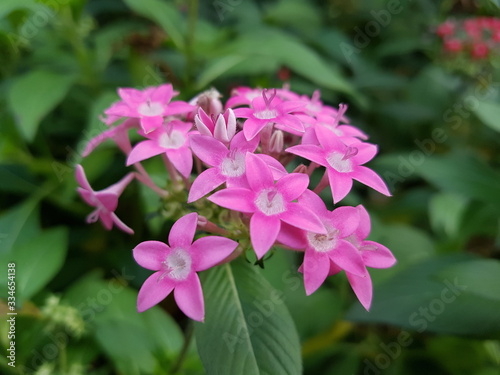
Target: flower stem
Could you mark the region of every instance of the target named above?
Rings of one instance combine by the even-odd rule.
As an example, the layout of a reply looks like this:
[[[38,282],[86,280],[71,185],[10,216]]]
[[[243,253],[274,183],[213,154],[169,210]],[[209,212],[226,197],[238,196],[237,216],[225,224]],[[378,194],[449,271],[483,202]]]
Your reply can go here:
[[[185,339],[183,345],[179,354],[176,360],[172,366],[170,370],[170,374],[173,375],[178,374],[181,369],[184,362],[187,356],[194,332],[194,328],[192,320],[190,321],[187,326],[186,330]]]

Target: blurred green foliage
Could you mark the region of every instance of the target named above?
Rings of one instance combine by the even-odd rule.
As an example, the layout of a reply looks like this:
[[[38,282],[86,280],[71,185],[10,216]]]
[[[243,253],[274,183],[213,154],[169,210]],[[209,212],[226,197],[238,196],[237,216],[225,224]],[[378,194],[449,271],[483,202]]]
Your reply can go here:
[[[297,256],[279,251],[266,263],[261,293],[275,286],[288,309],[300,335],[304,374],[404,374],[495,375],[500,369],[500,71],[493,61],[470,70],[471,75],[442,60],[434,33],[435,26],[449,17],[500,16],[499,1],[364,0],[294,1],[220,0],[207,2],[147,0],[1,0],[0,5],[0,205],[0,265],[17,262],[17,368],[10,367],[5,356],[0,357],[0,367],[5,374],[200,374],[205,373],[194,343],[184,347],[184,336],[191,336],[191,326],[169,299],[142,315],[135,311],[136,291],[148,274],[133,263],[130,250],[143,239],[165,239],[169,225],[158,214],[158,200],[135,186],[126,191],[117,213],[137,230],[133,237],[84,223],[88,208],[76,197],[73,167],[82,162],[81,147],[104,127],[97,116],[116,98],[116,87],[140,87],[171,81],[184,101],[212,85],[225,95],[236,85],[275,87],[289,81],[293,90],[309,95],[318,88],[327,104],[349,103],[349,117],[380,145],[381,155],[372,166],[388,181],[394,196],[390,199],[358,187],[345,204],[364,204],[374,217],[372,239],[390,247],[399,263],[389,270],[373,270],[374,300],[371,312],[362,311],[343,276],[333,277],[312,296],[306,297],[297,270]],[[118,180],[125,170],[123,157],[112,147],[103,147],[83,161],[90,182],[100,189]],[[2,319],[0,345],[4,354],[8,347],[6,319]],[[0,272],[1,297],[7,296],[7,267]],[[236,283],[252,283],[253,274],[246,269]],[[7,312],[6,299],[0,300],[0,310]]]

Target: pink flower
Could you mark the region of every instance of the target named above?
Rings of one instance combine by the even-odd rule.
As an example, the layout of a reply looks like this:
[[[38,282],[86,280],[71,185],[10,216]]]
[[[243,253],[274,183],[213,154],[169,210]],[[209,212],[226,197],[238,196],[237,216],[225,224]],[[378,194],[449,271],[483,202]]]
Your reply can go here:
[[[137,144],[131,151],[127,159],[127,166],[160,154],[165,154],[177,170],[186,178],[190,175],[193,163],[192,154],[189,145],[189,134],[193,124],[184,122],[177,120],[172,120],[167,124],[145,135],[148,139]]]
[[[188,203],[196,201],[216,188],[226,182],[230,186],[248,187],[246,176],[245,157],[247,152],[254,152],[258,145],[258,139],[247,141],[244,137],[243,133],[239,132],[232,140],[229,149],[216,139],[205,135],[195,135],[191,136],[190,144],[194,154],[200,158],[205,163],[212,167],[202,172],[194,181],[189,192]]]
[[[165,84],[157,87],[148,87],[142,91],[129,88],[124,88],[118,89],[118,93],[122,100],[115,103],[104,112],[112,119],[123,117],[139,118],[141,127],[146,134],[154,130],[162,125],[165,116],[177,115],[191,112],[196,108],[185,102],[181,101],[170,102],[173,96],[179,94],[174,91],[171,84]]]
[[[250,236],[253,247],[259,259],[272,247],[277,238],[282,221],[298,228],[319,233],[326,233],[321,221],[311,209],[303,204],[294,202],[307,188],[309,180],[308,175],[297,173],[292,173],[284,176],[275,183],[272,172],[268,165],[256,155],[247,152],[246,159],[246,172],[249,188],[241,188],[237,187],[227,188],[217,192],[207,199],[222,207],[241,212],[251,214],[250,225]]]
[[[315,130],[320,146],[314,145],[299,145],[290,147],[286,151],[307,159],[325,167],[333,197],[334,203],[339,202],[348,194],[352,187],[352,180],[354,179],[372,188],[385,195],[390,196],[387,186],[381,178],[372,170],[361,165],[371,160],[375,155],[378,148],[374,145],[360,142],[353,145],[349,146],[344,143],[328,129],[320,126],[315,128]]]
[[[241,118],[247,118],[244,124],[243,129],[246,138],[249,140],[253,138],[268,124],[278,124],[282,126],[282,131],[289,128],[293,131],[304,132],[304,127],[301,121],[295,116],[290,113],[301,109],[305,104],[301,101],[282,101],[276,97],[276,90],[271,91],[266,89],[262,91],[262,96],[252,100],[251,108],[238,108],[234,110],[236,117]]]
[[[479,42],[475,42],[472,46],[472,49],[471,54],[474,59],[482,59],[487,57],[489,53],[489,48],[486,43]]]
[[[232,90],[231,97],[227,100],[226,104],[226,108],[233,108],[238,106],[247,105],[251,104],[252,100],[262,95],[262,89],[258,88],[238,87]]]
[[[445,37],[453,34],[455,30],[455,25],[454,23],[450,21],[446,21],[437,27],[436,32],[437,35],[443,38]]]
[[[334,262],[340,268],[355,275],[363,277],[367,274],[365,266],[359,251],[347,238],[352,235],[359,225],[359,215],[357,209],[353,207],[341,207],[329,212],[321,198],[310,190],[306,190],[298,201],[312,208],[321,220],[327,232],[326,234],[298,230],[288,225],[284,225],[278,237],[278,241],[293,248],[300,249],[305,249],[304,260],[300,270],[304,275],[305,294],[309,295],[319,288],[328,276],[330,269],[330,261]]]
[[[168,241],[169,245],[158,241],[146,241],[141,243],[133,249],[133,257],[139,265],[145,268],[156,272],[146,279],[138,294],[137,307],[138,311],[142,312],[157,304],[169,295],[173,289],[175,300],[180,309],[193,320],[204,321],[204,303],[201,285],[197,272],[211,268],[224,260],[236,249],[238,243],[232,240],[217,236],[211,236],[203,237],[193,242],[199,216],[193,212],[182,217],[174,223],[169,234]]]
[[[212,88],[207,90],[196,96],[189,102],[190,105],[197,106],[210,116],[214,115],[215,116],[220,114],[223,110],[223,105],[221,101],[220,102],[221,95],[216,89]]]
[[[224,114],[213,115],[210,118],[201,107],[199,109],[198,113],[195,117],[195,125],[200,134],[211,136],[226,144],[228,144],[236,133],[236,118],[233,110],[229,108]]]
[[[453,52],[458,52],[462,50],[463,49],[463,45],[461,41],[457,39],[449,39],[444,42],[444,48],[446,51]]]
[[[107,230],[111,230],[114,224],[123,231],[129,234],[134,234],[133,230],[121,221],[114,212],[116,210],[118,203],[118,198],[126,187],[134,178],[134,174],[130,173],[117,183],[103,190],[98,191],[94,191],[87,180],[83,167],[80,165],[76,165],[76,179],[80,186],[77,190],[84,201],[91,206],[96,208],[92,213],[87,216],[86,223],[93,223],[100,219],[103,225]]]
[[[389,268],[395,264],[396,260],[390,250],[377,242],[366,240],[371,230],[371,224],[369,215],[364,206],[360,205],[356,207],[359,215],[359,224],[356,229],[346,240],[354,245],[360,253],[365,267],[378,268]],[[345,270],[348,279],[354,292],[365,309],[369,310],[372,300],[373,290],[371,278],[368,272],[361,276],[357,274]],[[331,261],[330,266],[330,275],[340,272],[342,268],[337,264]]]

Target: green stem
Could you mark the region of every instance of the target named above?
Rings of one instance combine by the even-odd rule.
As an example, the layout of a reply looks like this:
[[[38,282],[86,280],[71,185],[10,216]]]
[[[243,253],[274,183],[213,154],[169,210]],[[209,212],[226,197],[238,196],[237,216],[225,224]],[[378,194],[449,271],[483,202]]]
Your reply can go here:
[[[177,374],[181,369],[184,362],[187,356],[194,332],[194,327],[192,322],[190,321],[186,329],[186,333],[184,343],[178,356],[176,360],[172,366],[170,372],[171,375]]]

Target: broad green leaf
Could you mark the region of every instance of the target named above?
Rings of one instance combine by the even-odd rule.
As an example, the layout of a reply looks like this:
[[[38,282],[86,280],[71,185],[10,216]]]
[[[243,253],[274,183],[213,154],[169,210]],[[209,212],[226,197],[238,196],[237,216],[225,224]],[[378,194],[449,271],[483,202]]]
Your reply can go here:
[[[445,157],[427,157],[421,165],[415,167],[417,172],[423,177],[433,184],[445,191],[456,193],[468,198],[473,198],[500,207],[500,173],[494,170],[486,164],[475,157],[459,154],[453,154]]]
[[[30,240],[39,233],[40,229],[39,222],[39,211],[37,207],[38,199],[31,198],[5,212],[4,211],[0,217],[0,256],[12,254],[14,246],[18,247],[25,242]]]
[[[75,76],[52,72],[44,70],[36,70],[17,78],[13,83],[8,93],[8,103],[15,117],[21,132],[27,141],[33,141],[39,125],[41,121],[65,96],[75,80]]]
[[[438,276],[451,279],[457,275],[459,275],[461,283],[467,285],[467,292],[493,300],[500,301],[500,261],[491,259],[479,259],[473,261],[452,265],[444,269]]]
[[[359,94],[355,92],[351,85],[341,74],[340,70],[334,65],[328,64],[314,51],[293,37],[274,29],[262,27],[261,29],[242,35],[231,43],[217,52],[223,58],[214,58],[206,69],[210,72],[217,71],[222,76],[232,76],[235,72],[242,73],[237,70],[239,64],[244,64],[245,60],[250,59],[254,61],[258,60],[275,62],[271,65],[261,65],[265,67],[270,66],[274,68],[275,64],[285,65],[298,74],[310,80],[318,86],[346,93],[354,96],[359,99]],[[209,82],[206,77],[216,79],[216,74],[203,74],[198,82],[198,88],[204,88]],[[237,57],[243,57],[244,61],[237,63]],[[266,69],[258,73],[272,73]],[[221,69],[226,63],[228,66],[228,70]]]
[[[500,131],[500,103],[491,102],[487,101],[481,101],[479,106],[474,111],[477,116],[484,124],[497,131]]]
[[[318,8],[312,6],[308,1],[300,0],[281,0],[267,7],[264,15],[266,20],[287,27],[292,27],[299,30],[305,34],[313,35],[321,26],[321,15]]]
[[[123,0],[132,10],[145,17],[155,22],[164,29],[167,35],[179,49],[183,49],[185,44],[184,37],[184,27],[183,20],[179,11],[174,5],[160,0]]]
[[[63,265],[67,249],[67,229],[62,227],[45,230],[39,235],[24,243],[10,253],[0,255],[2,265],[13,261],[16,265],[16,294],[17,304],[20,305],[39,291],[56,275]],[[2,290],[2,295],[5,295],[6,283],[4,281],[0,287]]]
[[[484,296],[486,292],[477,294],[478,287],[488,288],[492,285],[481,285],[482,281],[490,281],[499,277],[489,276],[475,282],[471,274],[462,271],[469,268],[468,264],[475,264],[479,259],[463,254],[451,256],[432,258],[409,267],[403,272],[399,273],[390,279],[374,288],[374,297],[370,312],[356,305],[348,312],[347,318],[359,322],[374,322],[390,324],[422,332],[426,331],[450,334],[464,334],[493,339],[500,337],[500,321],[497,316],[500,308],[500,299],[493,300]]]
[[[254,267],[242,259],[214,268],[207,272],[203,283],[206,313],[204,323],[196,323],[195,328],[196,340],[199,354],[208,375],[215,374],[265,374],[282,375],[301,374],[302,370],[299,339],[292,319],[281,298],[280,293],[273,289]]]
[[[0,191],[6,191],[11,192],[16,194],[23,193],[31,193],[38,188],[38,184],[36,179],[29,171],[24,165],[14,164],[0,164]]]
[[[461,221],[464,213],[467,207],[467,200],[463,196],[451,193],[441,193],[433,196],[430,202],[429,213],[431,225],[436,232],[443,232],[449,237],[453,237],[457,235],[459,230]]]
[[[0,18],[2,18],[10,13],[15,10],[22,9],[32,9],[36,7],[41,8],[39,9],[46,8],[39,4],[38,4],[33,0],[2,0],[0,3]]]

